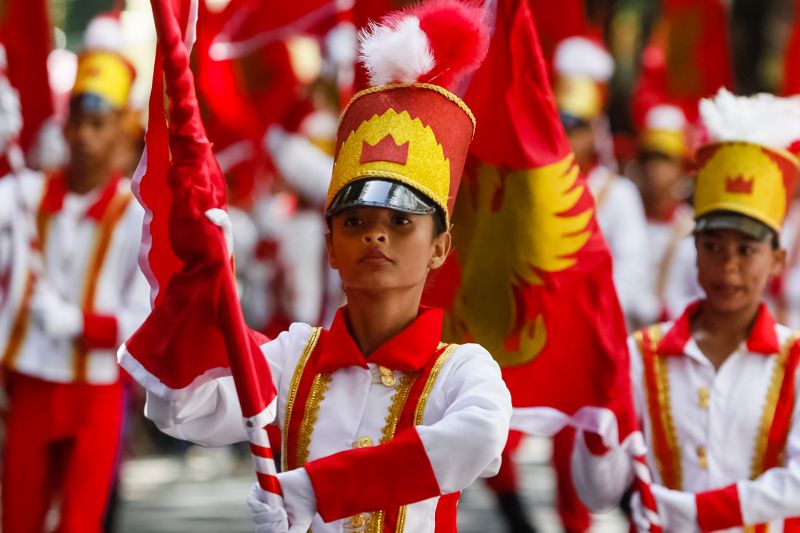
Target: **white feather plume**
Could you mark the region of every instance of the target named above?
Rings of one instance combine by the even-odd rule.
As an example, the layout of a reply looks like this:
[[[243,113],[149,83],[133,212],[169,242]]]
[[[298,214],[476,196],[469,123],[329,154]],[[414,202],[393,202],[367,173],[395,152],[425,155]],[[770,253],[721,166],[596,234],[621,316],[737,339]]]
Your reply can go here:
[[[372,24],[359,34],[359,56],[368,73],[371,85],[376,86],[392,83],[406,83],[413,82],[433,68],[435,64],[427,36],[420,27],[419,19],[414,16],[406,16],[394,26]]]
[[[800,97],[783,98],[768,94],[758,94],[750,97],[736,96],[725,89],[721,89],[712,99],[703,99],[700,103],[700,114],[707,131],[710,141],[742,141],[777,149],[787,148],[794,142],[800,140]]]
[[[658,130],[683,131],[686,127],[687,122],[685,115],[681,109],[672,105],[663,104],[655,106],[647,112],[645,119],[645,125],[647,129]]]
[[[1,43],[0,46],[0,71],[6,69],[7,67],[7,57],[5,48]]]
[[[101,15],[94,18],[89,24],[84,35],[84,45],[87,50],[104,50],[114,52],[120,52],[123,44],[121,24],[114,17],[106,15]]]
[[[584,37],[575,36],[564,39],[556,47],[554,58],[555,69],[558,74],[568,77],[587,77],[595,81],[605,83],[610,80],[614,72],[614,61],[610,54],[599,44]]]

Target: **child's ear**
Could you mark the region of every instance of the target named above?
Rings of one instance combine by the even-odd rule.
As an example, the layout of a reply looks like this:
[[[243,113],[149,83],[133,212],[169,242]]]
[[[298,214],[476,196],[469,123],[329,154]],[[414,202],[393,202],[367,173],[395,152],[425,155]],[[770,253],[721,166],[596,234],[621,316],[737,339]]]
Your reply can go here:
[[[786,261],[786,251],[780,248],[773,250],[773,263],[771,271],[771,276],[777,276],[781,274],[785,267]]]
[[[442,266],[450,252],[452,244],[452,237],[449,231],[447,231],[435,237],[433,254],[430,261],[430,269],[433,270],[437,269]]]
[[[334,250],[332,242],[332,231],[325,232],[325,240],[326,250],[328,258],[329,263],[332,269],[338,270],[338,266],[335,257]]]

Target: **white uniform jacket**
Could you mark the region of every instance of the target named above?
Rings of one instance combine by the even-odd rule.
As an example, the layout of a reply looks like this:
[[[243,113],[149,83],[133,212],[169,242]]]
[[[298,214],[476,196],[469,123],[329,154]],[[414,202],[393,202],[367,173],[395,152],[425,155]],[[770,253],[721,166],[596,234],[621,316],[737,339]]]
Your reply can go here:
[[[137,264],[144,211],[132,196],[129,180],[114,176],[105,186],[83,195],[68,193],[62,172],[49,177],[31,173],[20,179],[22,206],[18,206],[20,217],[27,209],[36,227],[32,243],[23,243],[31,249],[19,251],[27,256],[27,275],[21,277],[22,286],[14,289],[21,292],[20,304],[10,320],[8,340],[0,349],[0,361],[11,370],[44,380],[61,383],[78,382],[107,385],[120,379],[115,349],[136,330],[149,312],[149,287]],[[45,284],[65,302],[78,306],[83,314],[83,333],[74,339],[66,337],[54,338],[43,332],[31,318],[29,305],[37,284]]]
[[[749,337],[717,370],[704,355],[690,334],[690,318],[703,302],[696,302],[688,307],[678,320],[650,327],[632,336],[629,343],[634,400],[648,448],[646,460],[656,483],[670,489],[693,493],[697,528],[704,530],[754,531],[751,526],[774,533],[785,531],[784,520],[800,516],[800,415],[798,405],[797,377],[800,372],[800,345],[794,332],[776,323],[763,304]],[[613,452],[601,459],[615,463],[615,475],[595,476],[580,471],[575,477],[577,491],[597,509],[616,502],[631,480],[630,461],[618,461]],[[578,461],[573,455],[573,468],[591,464]]]
[[[636,187],[630,180],[598,165],[587,174],[587,182],[596,202],[598,223],[608,243],[613,261],[613,273],[614,283],[623,309],[627,317],[636,316],[641,294],[647,283],[647,269],[648,246],[645,233],[646,221],[642,200]]]
[[[480,476],[492,476],[498,471],[511,415],[510,394],[502,381],[499,366],[483,348],[475,344],[447,345],[439,343],[443,312],[424,308],[413,324],[365,358],[347,331],[345,308],[337,314],[329,332],[298,323],[262,348],[278,390],[277,419],[283,437],[282,470],[305,467],[316,493],[318,511],[311,528],[315,533],[353,531],[383,531],[384,526],[396,531],[423,532],[455,529],[455,509],[459,492]],[[209,445],[224,445],[247,439],[232,379],[225,376],[204,384],[185,400],[166,401],[148,393],[146,415],[169,435]]]

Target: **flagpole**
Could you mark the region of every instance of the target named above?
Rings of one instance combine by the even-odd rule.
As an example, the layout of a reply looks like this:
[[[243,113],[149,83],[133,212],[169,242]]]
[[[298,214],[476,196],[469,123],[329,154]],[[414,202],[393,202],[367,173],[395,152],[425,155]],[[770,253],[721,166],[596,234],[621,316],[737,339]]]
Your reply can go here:
[[[266,504],[275,507],[283,507],[280,485],[277,479],[277,471],[265,426],[273,420],[274,402],[268,403],[261,385],[259,363],[268,371],[266,362],[248,332],[239,303],[232,269],[225,265],[227,272],[220,290],[219,320],[224,332],[231,370],[242,410],[251,453],[259,485],[266,492]],[[163,58],[166,92],[170,102],[170,146],[174,159],[184,158],[179,163],[193,165],[200,170],[213,162],[210,145],[201,122],[193,78],[189,65],[189,54],[178,22],[172,10],[171,0],[151,0],[158,40]],[[209,185],[201,182],[204,177],[208,182],[208,173],[199,171],[195,186]],[[253,356],[255,351],[262,360],[256,360]],[[200,219],[197,223],[210,223]],[[220,230],[219,239],[224,239]],[[170,183],[174,187],[181,185]]]

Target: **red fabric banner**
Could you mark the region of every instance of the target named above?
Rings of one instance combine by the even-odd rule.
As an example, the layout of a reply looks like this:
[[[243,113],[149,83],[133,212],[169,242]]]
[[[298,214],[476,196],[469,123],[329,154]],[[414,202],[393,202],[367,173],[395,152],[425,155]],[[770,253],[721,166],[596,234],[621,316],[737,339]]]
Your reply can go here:
[[[447,339],[455,342],[474,341],[486,347],[500,363],[516,408],[552,409],[562,414],[560,427],[519,427],[525,431],[554,433],[568,423],[566,419],[586,407],[602,408],[618,422],[620,440],[636,429],[630,392],[625,325],[612,281],[611,256],[595,219],[593,199],[572,155],[558,115],[529,4],[526,0],[499,0],[488,57],[472,79],[465,100],[477,118],[477,129],[454,211],[454,253],[443,273],[431,282],[430,301],[448,309],[445,331]]]
[[[199,113],[187,48],[192,46],[198,4],[173,0],[152,0],[159,40],[150,105],[150,111],[145,154],[134,179],[136,195],[147,212],[140,265],[150,280],[153,291],[153,308],[151,314],[121,350],[120,362],[135,379],[151,391],[167,397],[177,395],[209,379],[227,374],[234,376],[244,416],[251,417],[262,413],[274,400],[276,393],[266,361],[258,346],[266,340],[255,336],[244,324],[233,274],[222,230],[205,218],[207,209],[225,209],[226,184],[213,155]],[[181,32],[169,6],[169,1],[186,29]]]
[[[47,68],[47,59],[52,47],[52,28],[50,23],[47,0],[7,0],[0,4],[0,40],[6,48],[8,67],[7,77],[19,93],[23,117],[23,127],[19,141],[21,148],[26,152],[33,146],[44,122],[54,114],[54,110]]]

